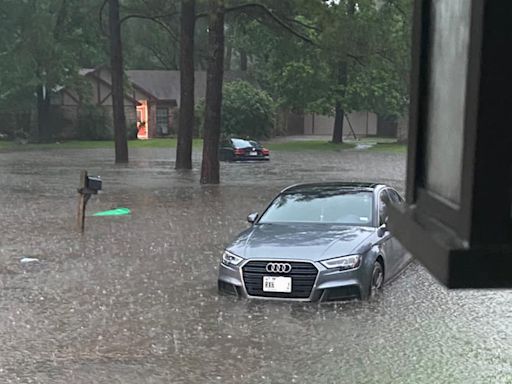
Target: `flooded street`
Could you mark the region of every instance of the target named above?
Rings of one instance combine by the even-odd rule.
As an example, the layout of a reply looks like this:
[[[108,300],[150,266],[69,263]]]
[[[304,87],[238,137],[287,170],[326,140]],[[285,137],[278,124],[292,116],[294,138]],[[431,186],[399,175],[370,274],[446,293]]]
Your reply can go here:
[[[174,150],[161,149],[130,150],[131,162],[128,166],[113,166],[113,149],[85,150],[0,152],[0,383],[322,383],[512,383],[512,291],[447,291],[416,262],[384,290],[384,294],[374,301],[327,304],[291,303],[241,300],[217,295],[217,268],[224,245],[247,225],[246,214],[261,210],[280,189],[295,182],[330,180],[367,180],[386,182],[404,192],[405,155],[370,151],[320,152],[275,152],[270,163],[246,164],[222,164],[222,186],[199,186],[199,159],[196,155],[193,172],[174,172]],[[84,237],[74,231],[79,175],[81,168],[102,176],[104,192],[89,201],[88,214],[118,207],[131,208],[131,216],[87,218]]]

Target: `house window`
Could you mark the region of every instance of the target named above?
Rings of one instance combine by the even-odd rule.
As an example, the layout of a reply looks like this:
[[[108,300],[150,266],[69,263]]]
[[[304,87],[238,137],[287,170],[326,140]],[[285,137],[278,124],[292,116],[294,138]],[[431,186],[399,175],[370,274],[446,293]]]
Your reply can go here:
[[[157,131],[158,135],[167,135],[169,132],[169,119],[168,108],[166,107],[157,107],[156,115],[156,119]]]

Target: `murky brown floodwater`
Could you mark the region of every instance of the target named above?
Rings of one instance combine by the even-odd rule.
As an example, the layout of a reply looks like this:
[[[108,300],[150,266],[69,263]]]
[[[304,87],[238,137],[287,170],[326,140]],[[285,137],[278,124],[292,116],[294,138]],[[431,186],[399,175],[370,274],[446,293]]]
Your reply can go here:
[[[223,186],[202,188],[198,183],[198,170],[179,174],[172,169],[173,150],[132,150],[130,166],[112,166],[113,155],[111,150],[0,152],[0,383],[305,383],[512,383],[512,291],[446,291],[417,263],[386,289],[384,295],[371,303],[354,302],[328,305],[252,302],[216,295],[217,263],[224,244],[246,226],[245,214],[262,208],[284,185],[307,180],[381,180],[402,189],[406,156],[371,152],[277,153],[269,164],[223,164]],[[90,200],[89,213],[121,206],[133,209],[131,217],[89,218],[83,239],[73,232],[78,177],[81,167],[104,177],[104,193]],[[38,258],[40,262],[19,263],[22,257]]]

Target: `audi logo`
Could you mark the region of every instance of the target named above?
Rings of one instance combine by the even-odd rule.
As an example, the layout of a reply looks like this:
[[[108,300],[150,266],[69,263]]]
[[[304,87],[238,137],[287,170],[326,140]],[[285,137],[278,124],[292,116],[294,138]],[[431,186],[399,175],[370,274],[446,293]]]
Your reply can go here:
[[[287,273],[291,272],[292,268],[292,266],[288,263],[268,263],[266,266],[266,271],[270,273]]]

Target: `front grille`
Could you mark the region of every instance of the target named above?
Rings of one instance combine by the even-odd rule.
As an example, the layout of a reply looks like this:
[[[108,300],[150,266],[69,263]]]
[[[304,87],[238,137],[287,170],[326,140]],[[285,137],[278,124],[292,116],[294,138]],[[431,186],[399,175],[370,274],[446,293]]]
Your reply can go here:
[[[252,296],[302,299],[309,298],[318,273],[318,271],[314,265],[308,262],[288,262],[292,267],[291,273],[270,273],[266,271],[266,265],[270,262],[275,261],[250,261],[242,268],[245,286],[248,294]],[[263,276],[284,276],[292,278],[292,293],[267,292],[263,292]]]

